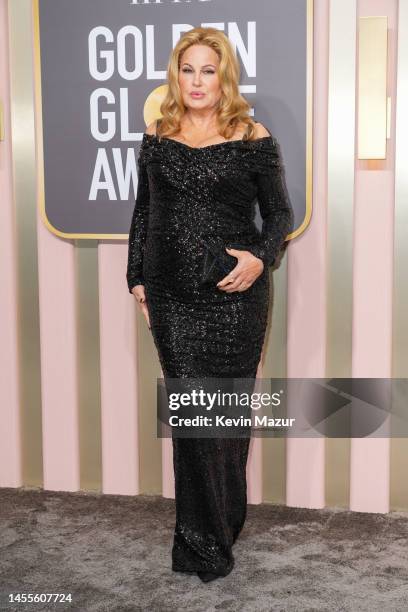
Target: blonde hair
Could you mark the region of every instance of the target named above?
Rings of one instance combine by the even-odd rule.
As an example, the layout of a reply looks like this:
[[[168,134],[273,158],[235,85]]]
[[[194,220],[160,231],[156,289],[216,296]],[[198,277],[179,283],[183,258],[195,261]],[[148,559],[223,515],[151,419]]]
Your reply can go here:
[[[180,122],[186,110],[183,101],[178,81],[182,55],[186,49],[195,44],[207,45],[215,51],[219,58],[218,74],[222,92],[217,107],[217,123],[219,133],[228,141],[234,134],[237,127],[243,124],[247,126],[244,138],[250,140],[254,138],[255,130],[255,123],[249,115],[250,105],[239,91],[240,68],[236,55],[226,35],[218,29],[210,27],[196,27],[183,34],[174,48],[169,59],[167,70],[168,91],[160,107],[162,116],[156,131],[158,136],[170,136],[180,131]]]

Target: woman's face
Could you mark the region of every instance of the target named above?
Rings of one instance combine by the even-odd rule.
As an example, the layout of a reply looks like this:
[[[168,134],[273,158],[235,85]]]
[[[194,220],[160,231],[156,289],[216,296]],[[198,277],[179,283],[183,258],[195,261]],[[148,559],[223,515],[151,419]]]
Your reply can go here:
[[[216,105],[221,96],[221,91],[218,71],[219,59],[217,53],[211,48],[206,45],[195,44],[186,49],[181,58],[179,74],[179,84],[183,100],[186,107],[199,110],[202,109],[210,108]]]

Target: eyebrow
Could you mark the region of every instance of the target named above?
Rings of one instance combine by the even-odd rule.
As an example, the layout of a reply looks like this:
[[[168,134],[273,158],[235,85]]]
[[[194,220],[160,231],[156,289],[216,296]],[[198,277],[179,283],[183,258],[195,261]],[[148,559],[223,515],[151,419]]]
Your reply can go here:
[[[209,64],[205,64],[207,65],[202,66],[203,68],[207,67],[211,67],[216,68],[215,65]],[[183,65],[187,65],[192,67],[191,64],[190,64],[187,62],[183,62]]]

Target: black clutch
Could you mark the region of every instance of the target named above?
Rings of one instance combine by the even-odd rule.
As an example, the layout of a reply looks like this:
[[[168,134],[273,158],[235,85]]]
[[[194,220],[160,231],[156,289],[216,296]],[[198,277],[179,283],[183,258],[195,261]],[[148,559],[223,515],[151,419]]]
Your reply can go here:
[[[209,238],[205,239],[200,239],[204,247],[204,254],[202,268],[200,285],[215,285],[234,269],[238,261],[236,257],[228,254],[225,248],[227,245]],[[240,248],[244,250],[246,249],[246,245],[238,243],[227,243],[232,248]]]

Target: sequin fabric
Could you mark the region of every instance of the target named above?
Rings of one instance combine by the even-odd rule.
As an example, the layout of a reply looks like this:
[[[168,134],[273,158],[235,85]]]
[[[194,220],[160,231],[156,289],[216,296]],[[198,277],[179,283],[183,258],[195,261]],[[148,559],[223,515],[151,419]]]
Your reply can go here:
[[[129,293],[136,284],[144,284],[153,337],[164,377],[196,377],[255,378],[266,330],[269,301],[269,267],[286,244],[284,239],[293,228],[293,213],[285,187],[276,138],[269,136],[250,141],[233,140],[198,148],[168,138],[144,133],[138,160],[138,189],[129,235],[127,278]],[[176,438],[172,437],[175,484],[176,520],[172,553],[173,571],[196,572],[204,582],[215,575],[226,576],[234,566],[232,547],[245,522],[247,503],[246,468],[250,438]],[[255,255],[264,261],[264,270],[251,287],[242,292],[225,293],[215,286],[199,285],[204,253],[200,235],[214,237],[227,247],[229,242],[243,243]],[[261,233],[254,222],[257,199],[263,222]]]

